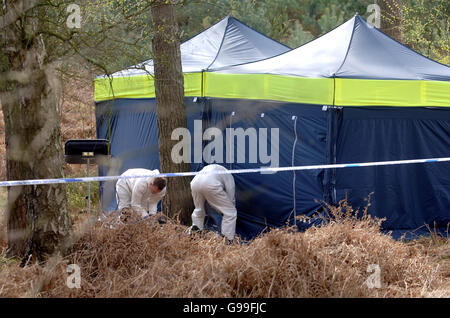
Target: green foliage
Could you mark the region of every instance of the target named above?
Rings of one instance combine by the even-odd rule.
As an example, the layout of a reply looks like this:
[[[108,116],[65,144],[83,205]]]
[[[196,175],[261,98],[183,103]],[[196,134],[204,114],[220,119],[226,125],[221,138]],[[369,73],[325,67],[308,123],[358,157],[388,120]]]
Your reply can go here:
[[[180,27],[183,31],[183,41],[189,38],[215,23],[227,15],[231,14],[254,29],[280,42],[292,47],[296,47],[331,30],[358,12],[364,16],[368,5],[374,1],[368,0],[259,0],[219,0],[213,3],[207,0],[199,0],[195,1],[185,1],[178,11]]]
[[[182,32],[182,36],[181,40],[184,41],[196,35],[225,17],[230,14],[235,17],[264,34],[269,34],[271,29],[265,17],[266,13],[265,8],[257,5],[258,1],[252,0],[222,0],[214,1],[202,0],[192,1],[188,0],[180,4],[177,11],[178,16],[179,26]]]
[[[327,7],[325,8],[323,14],[317,22],[321,31],[323,32],[327,32],[331,30],[337,26],[345,22],[344,17],[344,12],[340,9],[338,5],[334,4]]]
[[[142,61],[151,58],[151,38],[152,40],[150,9],[151,1],[125,0],[91,1],[85,0],[82,11],[82,15],[84,22],[83,30],[94,45],[86,46],[86,52],[105,67],[110,72],[116,71],[128,66],[137,64]]]
[[[295,21],[295,23],[287,43],[287,45],[293,48],[304,44],[314,39],[314,36],[309,32],[304,30],[301,24],[297,21]]]
[[[87,202],[86,198],[88,194],[88,183],[68,183],[66,186],[67,197],[68,201],[68,207],[69,211],[76,212],[86,211],[87,207]],[[90,206],[92,210],[96,210],[99,204],[99,182],[90,182],[90,196],[91,200]],[[77,176],[69,176],[74,178],[79,177],[85,177],[85,175],[81,175]]]
[[[6,257],[2,255],[0,255],[0,270],[5,270],[6,268],[10,268],[17,265],[21,260],[18,258],[14,258]]]
[[[46,27],[40,31],[49,53],[48,61],[58,61],[67,69],[75,69],[80,57],[94,65],[102,72],[110,73],[152,58],[151,45],[152,34],[151,11],[152,1],[132,0],[110,0],[102,1],[80,0],[75,2],[71,0],[52,0],[45,8],[47,19]],[[297,47],[329,31],[358,13],[366,19],[371,13],[367,13],[367,5],[375,3],[381,3],[385,0],[208,0],[178,0],[177,11],[181,41],[186,41],[226,16],[230,14],[256,30],[274,39],[291,47]],[[446,64],[449,64],[449,8],[447,0],[401,0],[402,42],[426,56]],[[81,7],[82,29],[70,29],[65,25],[68,17],[67,6],[74,3]],[[0,52],[0,72],[5,58]]]
[[[186,0],[178,9],[180,28],[183,32],[182,41],[186,40],[230,14],[260,32],[274,39],[291,47],[297,47],[331,30],[358,13],[364,18],[368,18],[371,12],[367,12],[368,5],[376,3],[383,4],[387,0],[226,0],[211,1],[207,0]],[[390,10],[394,12],[401,11],[401,24],[402,42],[413,49],[426,56],[445,64],[449,64],[449,44],[448,37],[449,31],[450,7],[447,0],[404,0],[396,2],[389,1],[401,7],[401,10]],[[389,18],[389,12],[384,14]]]
[[[447,0],[404,0],[402,4],[402,26],[403,42],[413,49],[432,59],[448,65],[450,61],[449,32],[450,34],[450,7]]]

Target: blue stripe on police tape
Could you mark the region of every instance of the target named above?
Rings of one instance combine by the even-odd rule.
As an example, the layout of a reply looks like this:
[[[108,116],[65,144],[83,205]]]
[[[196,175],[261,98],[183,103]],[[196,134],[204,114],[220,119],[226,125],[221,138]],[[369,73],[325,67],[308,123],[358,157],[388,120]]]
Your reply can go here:
[[[111,176],[95,177],[73,178],[47,179],[21,180],[13,181],[0,181],[0,187],[11,186],[32,185],[55,184],[83,182],[94,182],[111,181],[119,179],[144,178],[149,177],[181,177],[194,176],[200,174],[236,174],[262,172],[274,172],[293,171],[304,170],[325,169],[374,166],[403,164],[441,162],[450,161],[450,157],[443,158],[438,158],[418,159],[391,161],[368,162],[362,163],[334,164],[322,165],[297,166],[289,167],[269,167],[246,169],[240,169],[221,171],[201,172],[203,171],[195,172],[161,173],[159,174],[145,175],[135,176],[137,175],[125,176]]]

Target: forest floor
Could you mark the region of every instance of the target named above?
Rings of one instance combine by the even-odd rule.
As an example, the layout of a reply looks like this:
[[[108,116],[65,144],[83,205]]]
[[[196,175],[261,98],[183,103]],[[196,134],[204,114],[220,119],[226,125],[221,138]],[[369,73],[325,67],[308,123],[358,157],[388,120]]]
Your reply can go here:
[[[186,227],[171,219],[160,225],[157,214],[143,222],[124,225],[117,224],[113,218],[98,221],[95,215],[79,217],[72,239],[74,243],[65,256],[55,255],[43,267],[32,261],[21,269],[19,259],[8,259],[3,256],[6,246],[5,237],[0,242],[0,297],[104,297],[233,298],[237,298],[362,297],[391,298],[418,297],[450,298],[450,249],[448,237],[432,236],[413,241],[403,241],[395,240],[380,231],[380,221],[368,217],[356,218],[348,212],[353,210],[344,203],[340,208],[330,210],[333,221],[298,232],[290,228],[272,229],[249,242],[236,241],[232,244],[226,244],[224,239],[212,232],[187,236],[184,232]],[[72,273],[74,265],[78,267],[79,281]]]

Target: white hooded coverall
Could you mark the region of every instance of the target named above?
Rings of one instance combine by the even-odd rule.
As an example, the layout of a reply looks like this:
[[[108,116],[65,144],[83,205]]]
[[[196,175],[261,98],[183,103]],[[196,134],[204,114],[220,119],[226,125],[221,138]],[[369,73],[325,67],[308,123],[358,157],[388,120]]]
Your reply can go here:
[[[201,231],[204,227],[205,211],[205,200],[216,210],[222,214],[221,233],[230,240],[233,240],[235,234],[237,211],[235,207],[235,184],[233,176],[230,174],[197,174],[190,183],[195,208],[192,214],[192,225],[196,225]],[[200,172],[223,171],[227,171],[227,169],[220,165],[212,164],[203,168]]]
[[[133,178],[119,179],[116,184],[116,197],[119,211],[126,207],[130,207],[143,217],[157,213],[157,203],[163,198],[166,193],[166,187],[158,193],[156,194],[151,193],[149,186],[153,181],[155,177],[145,177],[143,178]],[[136,168],[138,169],[130,169],[124,172],[121,176],[137,176],[159,174],[159,169],[151,170]]]

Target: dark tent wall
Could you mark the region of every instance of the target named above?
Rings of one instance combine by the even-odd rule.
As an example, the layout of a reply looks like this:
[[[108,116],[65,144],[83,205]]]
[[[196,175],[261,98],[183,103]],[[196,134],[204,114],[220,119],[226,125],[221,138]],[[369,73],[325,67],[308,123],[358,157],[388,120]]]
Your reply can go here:
[[[223,141],[222,156],[216,160],[229,169],[242,169],[273,165],[280,166],[326,164],[327,119],[328,113],[315,105],[258,101],[198,98],[186,98],[189,131],[193,139],[195,134],[194,127],[194,120],[202,121],[202,134],[206,129],[214,127],[222,131]],[[252,239],[267,228],[293,224],[296,215],[311,215],[320,209],[324,191],[323,170],[310,170],[297,172],[280,172],[272,174],[251,173],[234,175],[236,186],[236,196],[238,215],[236,232],[243,238]],[[155,108],[156,104],[154,99],[117,99],[112,106],[111,101],[97,103],[97,138],[106,138],[111,133],[111,154],[114,159],[113,166],[99,171],[100,175],[118,175],[130,168],[140,168],[154,169],[159,168],[158,140]],[[258,143],[256,161],[252,157],[250,138],[246,138],[243,146],[235,137],[232,157],[227,155],[227,141],[226,136],[228,128],[248,130],[254,129]],[[105,211],[116,210],[114,182],[103,182],[100,187],[103,207]],[[205,154],[201,163],[194,163],[194,149],[191,149],[191,171],[198,171],[212,159]],[[210,218],[208,223],[211,228],[219,228],[221,217],[209,207]],[[260,150],[260,143],[264,144],[267,151]],[[203,150],[211,141],[203,141]],[[277,135],[272,129],[277,129]]]
[[[278,148],[278,167],[293,166],[411,159],[419,158],[448,157],[450,148],[450,110],[443,108],[350,107],[336,108],[312,105],[255,100],[196,98],[186,98],[189,131],[194,138],[194,120],[202,120],[202,132],[211,127],[218,127],[226,137],[226,128],[256,129],[267,128],[267,147],[269,155],[273,140],[270,128],[279,129]],[[425,222],[444,234],[450,221],[450,183],[449,179],[450,163],[429,163],[391,166],[281,172],[266,175],[255,173],[235,175],[238,216],[237,233],[247,239],[253,238],[268,227],[278,227],[293,222],[295,215],[311,215],[320,209],[323,201],[336,204],[346,196],[353,207],[363,209],[367,204],[367,197],[372,193],[369,210],[371,215],[387,219],[383,224],[383,230],[392,231],[395,238],[405,233],[424,234],[428,232]],[[117,99],[112,107],[112,101],[97,103],[97,136],[105,139],[111,131],[111,153],[118,164],[107,171],[100,171],[100,175],[117,175],[130,168],[140,167],[154,169],[159,167],[156,104],[154,99]],[[246,139],[245,148],[235,147],[232,163],[226,155],[226,142],[224,138],[221,164],[230,169],[252,168],[271,165],[258,159],[256,163],[250,163],[250,140]],[[101,185],[103,207],[106,211],[115,209],[114,181]],[[210,210],[210,227],[217,227],[220,223],[220,216]],[[210,161],[205,157],[201,163],[192,163],[191,171],[198,171]],[[238,163],[238,154],[245,154],[244,163]],[[203,141],[203,148],[207,145],[208,141]]]
[[[221,129],[225,137],[227,128],[248,130],[253,128],[258,134],[257,138],[258,147],[251,152],[250,147],[251,142],[249,136],[245,142],[245,147],[239,147],[237,139],[234,140],[235,149],[232,160],[228,157],[223,165],[229,169],[246,169],[266,167],[273,165],[283,167],[303,165],[326,164],[327,113],[315,105],[311,105],[288,103],[278,103],[254,100],[208,99],[209,126]],[[238,215],[236,232],[242,237],[248,239],[253,238],[266,228],[283,226],[287,224],[293,224],[295,216],[304,215],[310,216],[320,208],[323,200],[324,187],[323,182],[323,170],[311,170],[296,172],[290,171],[271,174],[251,173],[234,175],[236,186],[236,194]],[[267,135],[267,145],[268,155],[272,158],[269,162],[261,155],[260,143],[265,144]],[[245,154],[245,162],[238,163],[238,156]],[[254,154],[256,150],[258,154],[256,163],[250,156]],[[268,129],[266,135],[259,135],[264,129]],[[224,141],[223,150],[225,155],[227,146]],[[219,224],[220,217],[216,216],[215,223]],[[271,153],[272,148],[276,153]]]
[[[428,224],[432,230],[445,234],[450,220],[450,162],[435,163],[336,169],[336,202],[347,197],[354,208],[364,208],[367,204],[367,197],[372,193],[369,214],[387,220],[381,225],[384,230],[393,232],[394,238],[404,234],[409,236],[429,234]],[[450,157],[450,109],[375,107],[354,108],[350,107],[338,111],[337,148],[336,161],[340,163],[400,160],[426,158]]]
[[[225,137],[226,128],[279,128],[279,166],[361,162],[440,157],[448,157],[450,146],[450,110],[422,108],[344,108],[340,110],[330,109],[326,111],[316,105],[309,105],[242,100],[200,99],[197,103],[187,97],[189,130],[194,135],[193,120],[202,120],[204,130],[209,127],[218,127]],[[405,165],[283,172],[266,175],[256,173],[235,175],[238,216],[237,233],[248,240],[267,228],[283,226],[287,222],[292,223],[295,215],[311,215],[320,209],[322,200],[335,204],[346,197],[353,207],[363,209],[367,204],[367,197],[372,193],[369,210],[371,215],[387,219],[383,224],[383,230],[392,231],[395,238],[403,234],[428,234],[425,223],[444,235],[450,221],[450,183],[449,179],[450,163],[430,163]],[[109,116],[112,135],[111,153],[119,163],[115,169],[100,171],[100,175],[119,174],[130,168],[140,167],[152,169],[159,167],[158,146],[154,100],[116,100],[114,110]],[[236,149],[233,155],[234,163],[224,162],[225,167],[235,169],[269,166],[266,162],[249,163],[249,144],[246,140],[245,149]],[[114,181],[101,185],[103,208],[108,211],[116,208],[114,193]],[[108,102],[97,104],[98,117],[97,126],[99,139],[107,136],[108,126],[107,115],[101,116],[102,110],[108,112]],[[238,151],[245,153],[245,163],[237,163]],[[191,165],[193,171],[198,171],[206,162]],[[220,225],[220,217],[216,215],[211,226]],[[272,137],[269,131],[267,148],[271,149]],[[226,154],[226,142],[222,154]],[[332,154],[336,144],[336,156]],[[141,133],[136,136],[135,129]]]

